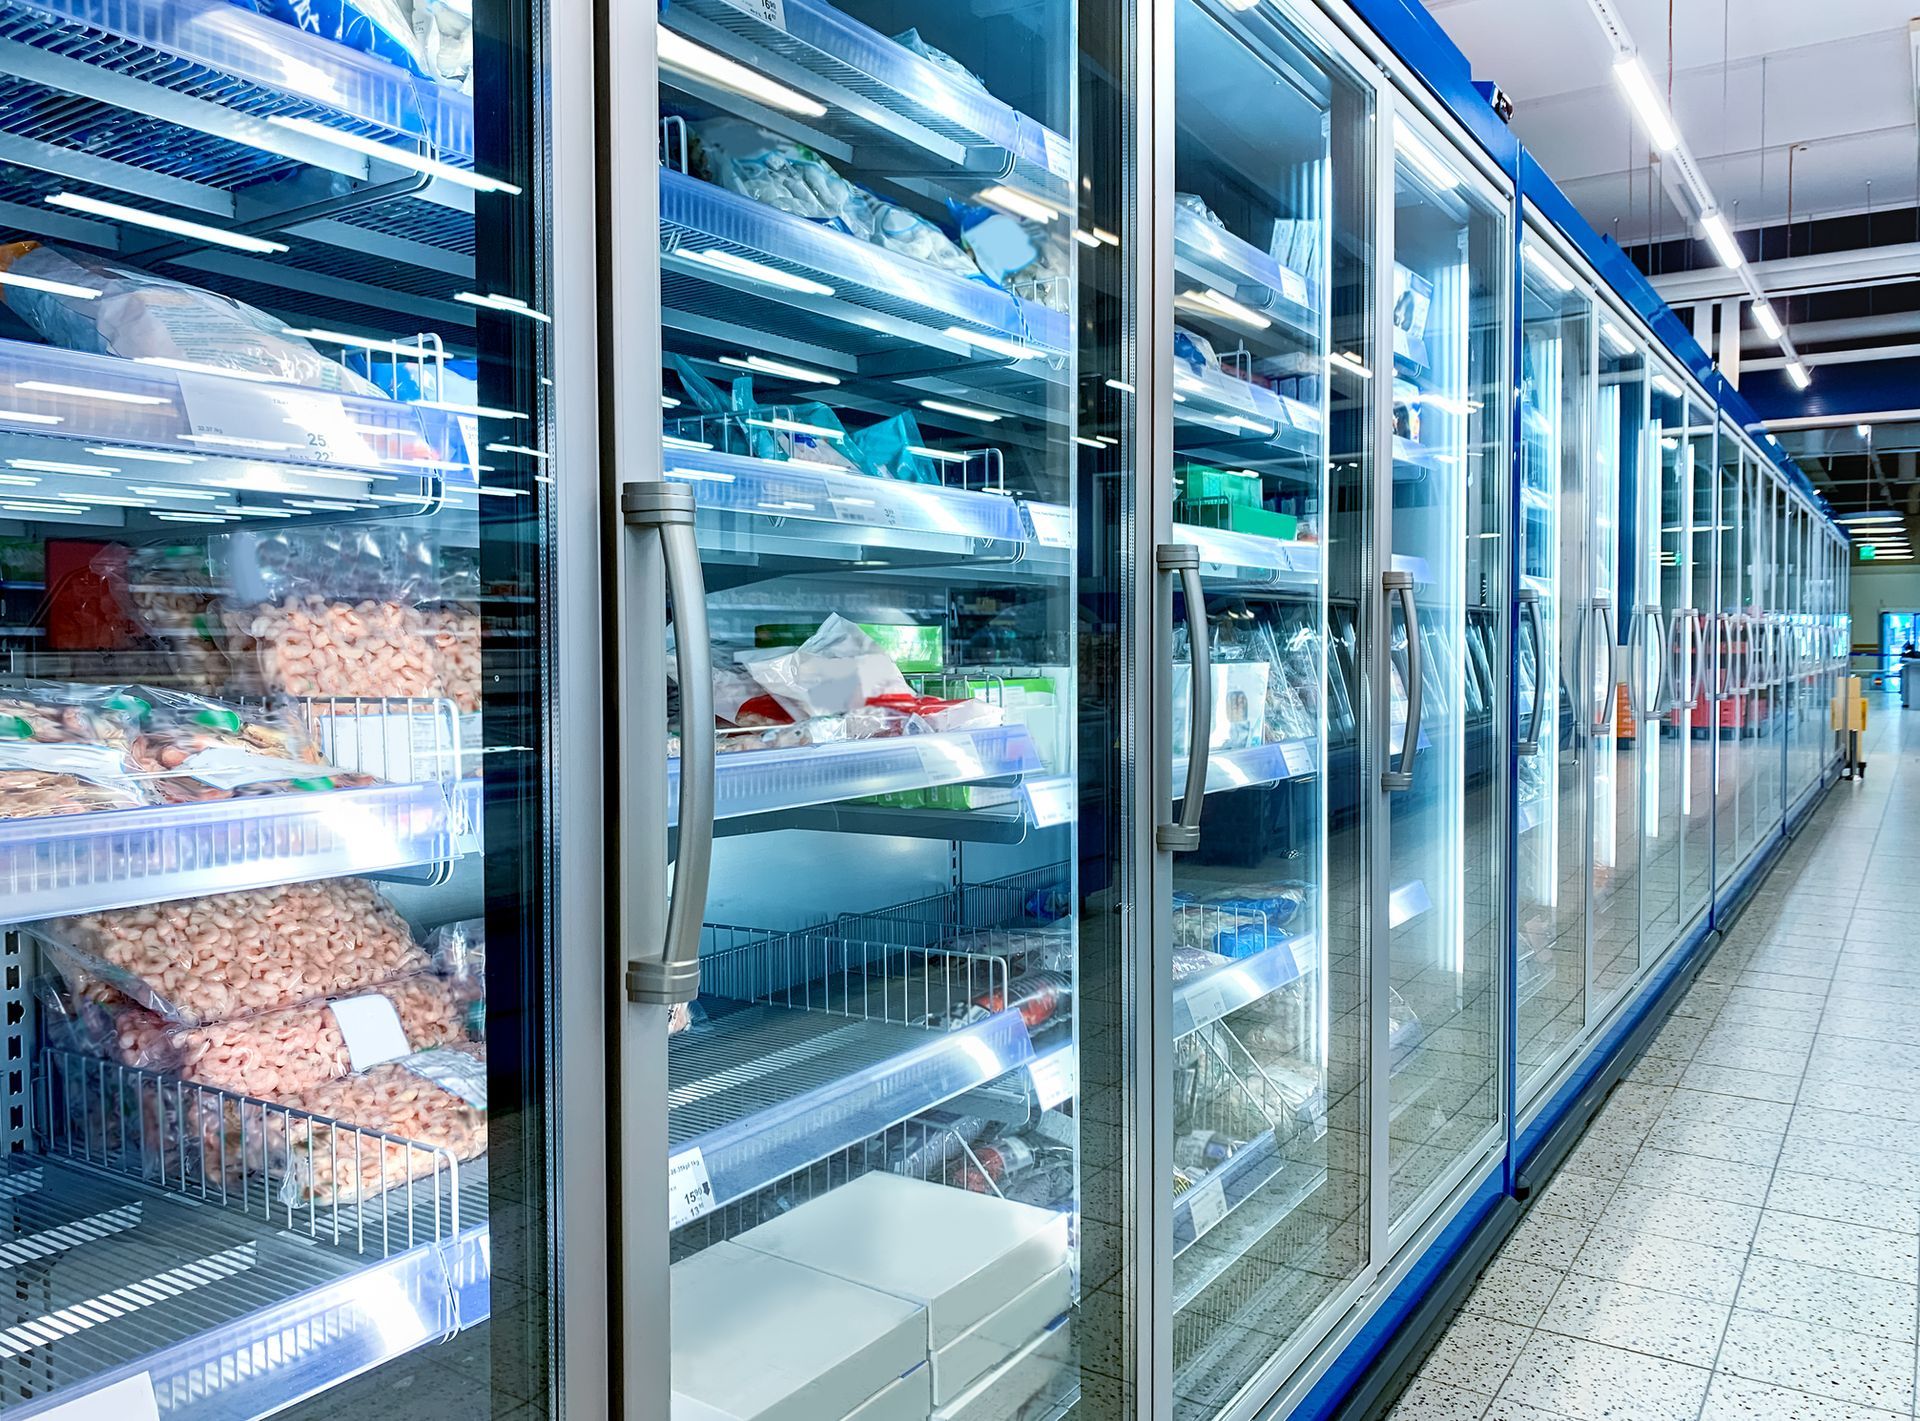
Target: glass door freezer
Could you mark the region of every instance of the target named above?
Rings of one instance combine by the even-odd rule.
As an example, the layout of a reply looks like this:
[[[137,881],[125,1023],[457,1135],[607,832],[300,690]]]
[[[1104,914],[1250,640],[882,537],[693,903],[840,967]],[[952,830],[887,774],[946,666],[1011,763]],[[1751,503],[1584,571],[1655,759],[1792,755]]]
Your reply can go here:
[[[422,7],[406,33],[212,0],[10,0],[1,7],[0,201],[9,232],[0,252],[0,924],[5,925],[5,1160],[0,1182],[8,1286],[0,1320],[6,1414],[228,1419],[391,1416],[403,1400],[476,1417],[605,1410],[604,1169],[598,678],[592,658],[599,530],[593,443],[590,16],[569,6]]]

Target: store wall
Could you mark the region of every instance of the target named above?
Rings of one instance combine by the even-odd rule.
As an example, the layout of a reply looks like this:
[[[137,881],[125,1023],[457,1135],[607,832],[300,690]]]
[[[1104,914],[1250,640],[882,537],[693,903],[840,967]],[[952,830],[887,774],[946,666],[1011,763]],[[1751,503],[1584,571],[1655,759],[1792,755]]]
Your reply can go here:
[[[1877,642],[1880,611],[1920,611],[1920,563],[1881,567],[1855,562],[1850,569],[1850,608],[1852,619],[1852,640],[1857,647]]]

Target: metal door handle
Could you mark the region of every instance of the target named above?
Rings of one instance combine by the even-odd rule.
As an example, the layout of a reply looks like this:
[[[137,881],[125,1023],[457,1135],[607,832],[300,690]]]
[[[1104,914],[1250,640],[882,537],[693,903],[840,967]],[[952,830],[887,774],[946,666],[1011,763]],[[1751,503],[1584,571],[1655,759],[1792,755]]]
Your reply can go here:
[[[1525,611],[1531,629],[1536,659],[1533,701],[1527,727],[1529,734],[1518,742],[1517,750],[1520,755],[1530,757],[1537,754],[1541,747],[1540,736],[1545,709],[1546,687],[1545,645],[1539,591],[1534,588],[1521,588],[1518,599]]]
[[[1637,726],[1662,713],[1659,698],[1664,685],[1667,651],[1662,643],[1661,657],[1654,667],[1652,687],[1643,694],[1635,694],[1641,690],[1640,679],[1645,673],[1645,663],[1643,629],[1650,626],[1657,637],[1662,627],[1659,606],[1644,606],[1638,609],[1631,624],[1627,646],[1629,666],[1627,681],[1629,711]]]
[[[692,1001],[698,994],[700,970],[699,947],[710,877],[715,825],[715,723],[712,699],[711,648],[704,583],[695,531],[695,501],[691,491],[676,483],[648,482],[625,484],[621,498],[622,514],[631,538],[659,540],[673,614],[681,715],[677,853],[667,909],[664,945],[659,958],[629,960],[625,984],[629,1000],[637,1003],[670,1004]],[[650,747],[629,747],[630,753],[650,753]]]
[[[1708,623],[1710,614],[1701,609],[1690,613],[1693,624],[1693,672],[1689,702],[1690,707],[1698,706],[1703,699],[1718,699],[1709,695],[1709,671],[1706,653],[1708,648]]]
[[[1649,608],[1648,613],[1656,633],[1661,652],[1657,666],[1653,702],[1649,715],[1656,719],[1670,714],[1675,708],[1674,696],[1676,685],[1672,664],[1673,644],[1673,623],[1663,607],[1657,605]]]
[[[1404,729],[1399,770],[1383,769],[1381,780],[1383,792],[1402,792],[1411,790],[1414,782],[1413,767],[1421,729],[1424,668],[1424,650],[1418,622],[1412,574],[1401,570],[1389,570],[1383,574],[1383,590],[1397,595],[1407,630],[1407,717]],[[1384,758],[1388,765],[1392,765],[1391,714],[1386,718],[1389,741]]]
[[[1617,657],[1618,651],[1617,630],[1610,598],[1602,593],[1595,598],[1594,610],[1598,613],[1603,630],[1606,663],[1606,674],[1599,701],[1594,710],[1592,729],[1596,732],[1602,729],[1611,716],[1611,708],[1617,705]]]
[[[1212,715],[1212,695],[1209,630],[1200,577],[1200,557],[1196,545],[1170,544],[1156,548],[1156,567],[1162,572],[1178,572],[1182,588],[1189,636],[1191,674],[1189,739],[1184,800],[1179,818],[1156,826],[1156,846],[1164,852],[1191,852],[1200,846],[1200,823],[1208,771]]]

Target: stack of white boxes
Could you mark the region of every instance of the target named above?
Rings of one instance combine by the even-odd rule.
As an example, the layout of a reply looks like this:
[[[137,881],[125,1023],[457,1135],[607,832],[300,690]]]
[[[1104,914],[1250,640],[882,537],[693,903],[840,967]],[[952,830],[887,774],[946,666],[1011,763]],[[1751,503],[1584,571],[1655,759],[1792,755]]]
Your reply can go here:
[[[685,1261],[673,1268],[673,1380],[675,1421],[785,1421],[789,1418],[857,1417],[861,1421],[969,1421],[992,1412],[996,1399],[988,1375],[1065,1330],[1054,1326],[1072,1304],[1066,1215],[905,1177],[875,1172]]]

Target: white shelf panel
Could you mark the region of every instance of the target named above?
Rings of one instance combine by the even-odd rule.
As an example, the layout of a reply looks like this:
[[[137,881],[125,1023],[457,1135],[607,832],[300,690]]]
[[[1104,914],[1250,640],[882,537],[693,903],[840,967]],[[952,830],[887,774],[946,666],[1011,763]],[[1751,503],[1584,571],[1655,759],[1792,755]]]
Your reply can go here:
[[[1173,1033],[1176,1040],[1258,1001],[1303,976],[1318,970],[1320,948],[1316,936],[1311,933],[1279,941],[1259,952],[1180,979],[1174,984]]]
[[[0,924],[297,881],[413,868],[453,857],[455,821],[445,792],[439,783],[388,785],[0,821]]]

